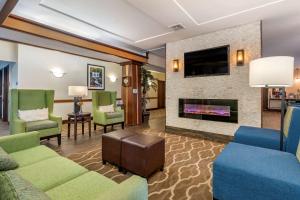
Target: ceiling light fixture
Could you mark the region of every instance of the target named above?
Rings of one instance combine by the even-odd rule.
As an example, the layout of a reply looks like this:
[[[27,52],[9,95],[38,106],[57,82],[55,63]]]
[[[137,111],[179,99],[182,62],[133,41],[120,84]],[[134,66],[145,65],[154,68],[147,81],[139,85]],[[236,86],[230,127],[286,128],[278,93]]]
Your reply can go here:
[[[240,11],[227,15],[210,20],[203,22],[200,23],[190,14],[189,13],[178,1],[179,0],[173,0],[173,1],[181,10],[183,12],[187,15],[186,16],[190,18],[190,20],[198,26],[205,25],[214,22],[231,17],[239,15],[245,13],[255,10],[270,6],[276,4],[286,1],[287,0],[278,0],[263,4],[259,6],[254,7]]]

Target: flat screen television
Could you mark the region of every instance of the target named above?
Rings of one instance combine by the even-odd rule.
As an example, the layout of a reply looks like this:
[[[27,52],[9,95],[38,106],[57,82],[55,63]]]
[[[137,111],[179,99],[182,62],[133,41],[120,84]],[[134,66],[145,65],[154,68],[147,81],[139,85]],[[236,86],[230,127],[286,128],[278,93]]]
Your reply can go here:
[[[230,74],[230,66],[229,62],[230,62],[229,56],[230,48],[228,44],[227,46],[223,46],[214,48],[191,52],[188,52],[184,54],[184,76],[186,77],[205,76],[228,75]]]

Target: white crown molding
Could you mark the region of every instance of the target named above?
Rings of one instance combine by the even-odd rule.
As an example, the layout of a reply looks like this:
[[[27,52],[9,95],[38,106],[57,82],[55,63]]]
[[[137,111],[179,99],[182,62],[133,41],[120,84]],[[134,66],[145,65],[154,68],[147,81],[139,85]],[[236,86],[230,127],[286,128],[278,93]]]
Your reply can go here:
[[[281,3],[285,1],[287,0],[278,0],[267,3],[254,7],[247,9],[232,13],[232,14],[227,15],[215,18],[215,19],[210,20],[202,22],[198,22],[182,5],[177,1],[179,0],[173,0],[173,1],[186,16],[192,21],[195,25],[200,26],[208,24],[214,22],[229,18],[235,16],[249,12],[259,9],[274,5],[275,4]]]

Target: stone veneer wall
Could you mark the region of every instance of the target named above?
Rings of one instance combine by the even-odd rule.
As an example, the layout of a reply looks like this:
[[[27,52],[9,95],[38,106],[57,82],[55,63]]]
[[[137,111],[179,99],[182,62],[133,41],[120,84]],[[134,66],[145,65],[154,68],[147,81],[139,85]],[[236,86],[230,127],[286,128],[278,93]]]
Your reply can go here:
[[[220,134],[227,135],[233,135],[236,129],[241,125],[245,125],[261,127],[261,90],[258,88],[253,88],[249,87],[249,61],[261,57],[261,29],[260,22],[256,22],[249,24],[218,31],[183,40],[170,43],[167,44],[166,67],[166,125],[173,127]],[[238,124],[181,118],[178,117],[178,98],[220,99],[238,99],[238,120]],[[230,45],[230,75],[186,78],[184,78],[184,53],[199,50],[221,46]],[[245,66],[236,66],[236,51],[239,49],[244,49],[246,59]],[[172,72],[172,63],[173,59],[180,59],[180,68],[179,72]]]

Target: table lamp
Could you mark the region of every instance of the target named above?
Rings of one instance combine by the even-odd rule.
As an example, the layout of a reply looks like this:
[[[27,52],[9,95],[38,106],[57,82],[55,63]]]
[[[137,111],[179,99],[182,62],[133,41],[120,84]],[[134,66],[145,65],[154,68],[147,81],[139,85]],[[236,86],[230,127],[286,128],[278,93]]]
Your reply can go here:
[[[68,95],[74,97],[74,113],[77,114],[82,113],[81,104],[82,106],[82,97],[87,96],[88,92],[88,90],[86,86],[69,86],[68,89]]]
[[[285,95],[285,87],[291,87],[294,82],[294,58],[287,56],[276,56],[272,57],[266,57],[257,59],[250,62],[249,75],[249,82],[251,87],[279,88],[281,89],[281,116],[280,137],[280,150],[283,151],[283,126],[285,110],[286,106]]]

